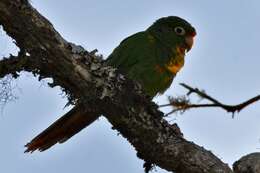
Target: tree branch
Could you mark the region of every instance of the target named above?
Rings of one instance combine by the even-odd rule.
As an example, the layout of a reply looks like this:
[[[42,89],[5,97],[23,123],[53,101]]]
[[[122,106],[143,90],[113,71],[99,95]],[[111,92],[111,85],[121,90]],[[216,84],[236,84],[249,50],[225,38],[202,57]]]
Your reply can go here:
[[[158,110],[158,106],[154,103],[145,95],[144,95],[140,86],[120,74],[113,68],[105,65],[103,61],[87,52],[83,54],[75,53],[71,48],[70,44],[60,36],[47,19],[42,16],[29,4],[27,0],[0,0],[0,23],[8,34],[15,39],[18,47],[28,53],[33,57],[32,62],[27,65],[31,68],[35,69],[41,78],[52,77],[53,81],[52,87],[59,85],[62,87],[72,101],[79,101],[88,109],[97,110],[105,116],[113,126],[117,130],[135,147],[138,157],[145,160],[146,162],[155,164],[167,170],[182,173],[228,173],[232,172],[228,165],[224,163],[209,151],[195,144],[184,139],[177,125],[170,125],[167,121],[163,119],[163,113]]]
[[[252,153],[245,156],[244,156],[237,161],[233,164],[233,168],[236,173],[259,173],[260,171],[260,154],[259,152],[257,153]]]
[[[10,74],[12,75],[12,77],[16,78],[20,75],[18,73],[22,71],[25,71],[32,72],[35,67],[32,67],[32,62],[30,62],[30,57],[25,55],[20,54],[17,56],[10,55],[8,58],[4,57],[2,58],[4,59],[0,60],[0,78],[2,78],[7,75]]]
[[[246,107],[260,100],[260,95],[258,95],[248,100],[236,105],[230,105],[224,104],[219,101],[211,96],[207,94],[203,91],[199,90],[198,88],[194,88],[186,84],[183,83],[179,84],[188,90],[188,92],[186,95],[188,96],[193,93],[197,94],[199,96],[203,99],[205,99],[211,102],[212,103],[204,104],[194,104],[190,103],[189,99],[185,97],[180,97],[176,98],[172,97],[169,97],[169,104],[161,105],[159,106],[161,107],[172,106],[175,108],[170,112],[165,115],[167,116],[176,112],[183,111],[183,112],[189,109],[193,108],[212,107],[217,107],[221,108],[225,110],[234,114],[235,112],[239,112]]]

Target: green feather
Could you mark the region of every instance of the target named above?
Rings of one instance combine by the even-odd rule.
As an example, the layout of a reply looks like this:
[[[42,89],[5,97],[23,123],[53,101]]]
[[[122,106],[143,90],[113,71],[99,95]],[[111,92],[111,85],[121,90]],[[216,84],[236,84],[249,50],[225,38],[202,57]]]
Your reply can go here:
[[[176,66],[184,63],[184,53],[177,52],[178,46],[184,45],[184,38],[176,35],[176,33],[172,29],[177,26],[181,26],[187,30],[191,30],[195,32],[194,28],[184,20],[177,17],[170,16],[166,18],[162,18],[158,20],[150,27],[145,31],[137,33],[123,40],[118,47],[114,49],[114,50],[107,60],[108,65],[110,65],[119,69],[121,73],[126,74],[130,78],[140,83],[147,94],[153,97],[159,93],[162,93],[169,88],[177,72],[175,74],[167,68],[168,63]]]

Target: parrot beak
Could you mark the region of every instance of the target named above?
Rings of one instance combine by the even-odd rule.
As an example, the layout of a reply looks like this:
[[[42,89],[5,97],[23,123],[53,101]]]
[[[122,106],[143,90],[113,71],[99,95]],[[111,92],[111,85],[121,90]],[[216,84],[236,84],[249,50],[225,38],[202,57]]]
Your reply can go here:
[[[194,40],[195,35],[196,37],[196,32],[194,29],[194,31],[190,33],[190,34],[185,37],[185,41],[187,48],[186,50],[187,52],[190,51],[191,47],[192,48]]]
[[[188,35],[190,36],[186,36],[185,39],[186,47],[186,51],[189,52],[193,45],[194,39],[193,40],[194,36]]]

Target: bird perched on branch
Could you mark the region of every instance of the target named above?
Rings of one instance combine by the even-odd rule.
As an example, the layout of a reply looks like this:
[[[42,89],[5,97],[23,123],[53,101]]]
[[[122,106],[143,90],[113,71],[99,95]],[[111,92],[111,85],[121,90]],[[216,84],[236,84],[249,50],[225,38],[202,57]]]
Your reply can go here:
[[[121,73],[126,75],[131,79],[140,83],[146,94],[152,97],[165,92],[170,86],[174,78],[180,69],[183,67],[185,54],[192,48],[193,43],[193,39],[196,34],[195,30],[190,23],[179,17],[173,16],[165,17],[159,19],[155,22],[146,30],[135,34],[123,40],[107,59],[107,64],[119,69]],[[58,143],[62,143],[96,120],[101,115],[97,114],[86,112],[81,107],[76,105],[75,107],[55,122],[26,145],[27,148],[25,152],[32,152],[36,150],[43,151]]]

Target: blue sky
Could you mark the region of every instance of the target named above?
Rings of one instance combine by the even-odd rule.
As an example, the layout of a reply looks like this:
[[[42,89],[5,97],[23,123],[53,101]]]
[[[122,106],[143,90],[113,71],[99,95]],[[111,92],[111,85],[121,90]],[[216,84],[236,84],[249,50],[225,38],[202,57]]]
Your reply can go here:
[[[260,93],[259,67],[260,61],[258,50],[260,49],[260,22],[259,0],[244,0],[216,1],[198,0],[194,1],[186,0],[181,1],[171,0],[160,1],[156,0],[137,0],[125,1],[113,0],[109,1],[93,0],[86,1],[80,0],[76,3],[68,0],[60,1],[45,0],[47,1],[32,0],[33,6],[49,19],[65,39],[83,46],[89,50],[97,49],[105,56],[109,55],[122,39],[136,32],[144,30],[158,18],[171,15],[176,15],[186,19],[197,29],[197,34],[194,47],[186,57],[185,66],[177,76],[169,90],[162,96],[156,97],[155,101],[159,104],[165,103],[167,95],[179,95],[186,93],[177,83],[183,82],[206,90],[209,94],[228,104],[236,104]],[[87,171],[96,173],[111,172],[139,173],[143,171],[142,166],[143,162],[136,157],[133,147],[115,131],[111,130],[110,124],[103,118],[62,145],[57,145],[44,153],[23,154],[24,149],[23,145],[48,126],[69,109],[64,107],[66,101],[59,88],[50,89],[46,86],[46,82],[39,82],[28,73],[23,73],[22,77],[13,83],[19,87],[15,91],[19,99],[6,105],[0,117],[1,154],[0,159],[1,166],[0,171],[9,173],[24,172],[30,173],[39,172],[45,172],[54,173],[58,172],[69,173],[73,172],[82,173]],[[241,111],[233,120],[231,115],[217,108],[192,110],[180,115],[173,115],[168,118],[170,122],[177,122],[186,138],[210,150],[224,161],[230,165],[243,155],[260,150],[260,113],[259,102]],[[0,56],[6,55],[17,50],[10,39],[1,30],[0,35]],[[167,171],[157,169],[161,173]]]

